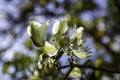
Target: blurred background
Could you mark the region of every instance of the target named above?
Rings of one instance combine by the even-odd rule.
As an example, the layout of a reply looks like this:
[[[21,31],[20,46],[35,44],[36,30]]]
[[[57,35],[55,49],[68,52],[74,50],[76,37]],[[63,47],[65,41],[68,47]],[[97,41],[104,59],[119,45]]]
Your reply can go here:
[[[61,19],[65,18],[69,19],[69,25],[72,26],[75,22],[77,26],[83,26],[85,29],[84,34],[86,41],[87,47],[88,45],[91,49],[92,56],[90,64],[92,64],[98,67],[104,67],[110,70],[120,70],[120,0],[0,0],[0,80],[29,80],[32,75],[33,69],[34,71],[36,56],[37,58],[36,52],[37,48],[33,45],[26,32],[26,29],[28,25],[30,20],[34,20],[38,21],[42,23],[45,23],[48,19],[52,21],[55,19],[53,18]],[[92,77],[91,78],[86,80],[118,80],[120,79],[120,75],[116,74],[103,73],[97,72],[96,74],[93,70],[93,73],[90,73],[88,77]],[[49,28],[48,33],[50,32],[51,28]]]

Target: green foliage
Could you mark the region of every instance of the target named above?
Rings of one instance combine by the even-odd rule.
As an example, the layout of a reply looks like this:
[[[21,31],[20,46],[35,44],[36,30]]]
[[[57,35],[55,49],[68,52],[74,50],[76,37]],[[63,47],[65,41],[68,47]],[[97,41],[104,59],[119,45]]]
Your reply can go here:
[[[82,39],[82,33],[84,29],[82,28],[84,27],[80,27],[75,30],[74,28],[73,36],[72,34],[69,38],[68,35],[68,26],[67,21],[63,20],[59,21],[61,20],[54,20],[54,24],[53,25],[51,37],[50,37],[47,42],[46,40],[42,41],[44,37],[46,32],[47,32],[48,22],[47,23],[43,25],[37,22],[33,21],[32,20],[29,26],[28,25],[27,31],[30,37],[31,37],[34,44],[36,46],[39,48],[40,55],[39,56],[38,63],[37,65],[40,72],[40,76],[42,77],[47,76],[49,76],[53,74],[57,71],[58,73],[57,69],[60,65],[59,64],[59,60],[63,54],[67,54],[67,56],[75,56],[77,58],[88,58],[86,57],[90,56],[86,51],[85,53],[84,47],[84,43]],[[80,70],[79,72],[78,68],[74,68],[71,74],[70,73],[70,77],[78,77],[76,78],[80,77]],[[40,44],[42,45],[37,45],[36,43]],[[76,75],[77,74],[79,75]]]
[[[73,78],[80,78],[81,76],[81,72],[79,68],[73,68],[69,76]]]
[[[31,20],[30,25],[27,29],[27,31],[29,35],[32,39],[34,44],[38,47],[40,47],[40,44],[46,33],[47,28],[49,23],[49,21],[46,22],[46,24],[42,25],[40,23],[33,21],[32,22]]]
[[[8,73],[10,65],[11,65],[10,62],[8,62],[4,63],[4,65],[2,71],[4,74],[7,73]]]
[[[65,33],[67,31],[68,27],[67,23],[68,22],[64,21],[55,20],[55,22],[53,26],[52,33],[55,34],[61,34],[61,35]]]
[[[30,37],[26,42],[25,44],[28,49],[33,49],[32,39],[31,41]]]
[[[31,64],[31,63],[35,62],[34,61],[30,56],[22,54],[16,53],[14,56],[14,58],[12,62],[10,63],[15,64],[17,72],[18,71],[23,71],[28,68]]]

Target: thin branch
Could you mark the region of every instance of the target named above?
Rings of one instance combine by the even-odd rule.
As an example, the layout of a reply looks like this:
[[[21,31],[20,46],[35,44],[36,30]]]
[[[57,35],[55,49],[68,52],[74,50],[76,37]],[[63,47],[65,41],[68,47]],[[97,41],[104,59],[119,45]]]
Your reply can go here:
[[[81,68],[85,68],[86,70],[86,68],[94,70],[97,70],[102,72],[111,73],[116,73],[120,74],[120,71],[116,70],[110,70],[103,68],[99,68],[92,66],[88,65],[84,65],[76,64],[73,63],[72,65],[74,67]],[[57,69],[62,69],[66,68],[71,67],[71,65],[64,65],[66,66],[62,66]]]
[[[63,78],[63,80],[65,80],[69,75],[73,68],[71,67]]]

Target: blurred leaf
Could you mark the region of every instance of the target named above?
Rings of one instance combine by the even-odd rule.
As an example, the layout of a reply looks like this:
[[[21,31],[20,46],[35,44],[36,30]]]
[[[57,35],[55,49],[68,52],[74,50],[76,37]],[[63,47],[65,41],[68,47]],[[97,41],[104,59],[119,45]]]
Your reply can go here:
[[[99,57],[95,62],[95,67],[99,67],[98,68],[104,65],[104,61],[102,57]],[[102,76],[101,72],[96,70],[95,73],[96,78],[100,78],[101,74]]]
[[[81,77],[81,73],[80,69],[75,67],[74,69],[73,67],[73,69],[69,75],[69,77],[74,78],[80,78]]]
[[[46,5],[48,1],[44,0],[39,0],[40,5],[45,6]]]
[[[83,5],[82,2],[77,2],[75,5],[75,6],[78,12],[79,11],[81,10]]]
[[[98,58],[95,62],[95,67],[100,67],[104,62],[103,58],[99,57],[101,58]]]
[[[9,68],[11,64],[8,62],[4,63],[4,65],[2,71],[4,74],[8,73]]]
[[[14,55],[13,64],[15,64],[16,68],[16,70],[19,70],[17,71],[21,70],[20,71],[23,70],[27,69],[33,62],[33,60],[30,56],[23,54],[17,53]]]
[[[33,45],[31,39],[29,38],[26,42],[26,46],[28,49],[32,49],[33,47]]]
[[[43,80],[43,79],[39,77],[39,73],[38,70],[34,70],[33,75],[30,79],[31,80]]]
[[[34,5],[32,1],[28,2],[24,8],[22,7],[20,12],[21,20],[26,20],[27,18],[27,14],[29,14],[29,13],[34,11]]]
[[[87,53],[82,51],[72,50],[74,55],[79,58],[86,58],[90,56],[91,55]]]

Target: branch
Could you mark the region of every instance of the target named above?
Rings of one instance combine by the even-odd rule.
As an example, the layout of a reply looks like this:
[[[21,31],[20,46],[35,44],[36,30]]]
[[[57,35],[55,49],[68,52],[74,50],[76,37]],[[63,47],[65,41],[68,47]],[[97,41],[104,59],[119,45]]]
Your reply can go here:
[[[69,75],[73,68],[70,68],[67,73],[63,78],[63,80],[65,80]]]
[[[86,68],[94,70],[97,70],[102,72],[111,73],[116,73],[120,74],[120,71],[116,70],[110,70],[103,68],[98,68],[93,66],[87,65],[85,65],[75,64],[73,62],[72,67],[82,68],[86,69]],[[62,69],[67,68],[72,66],[70,65],[64,65],[66,66],[62,66],[57,69]]]

